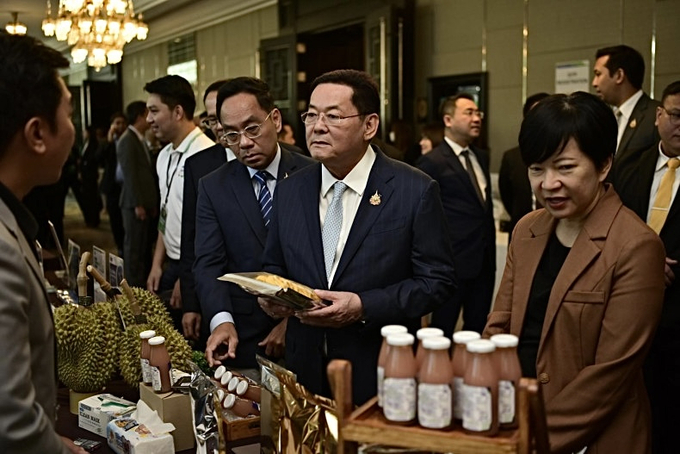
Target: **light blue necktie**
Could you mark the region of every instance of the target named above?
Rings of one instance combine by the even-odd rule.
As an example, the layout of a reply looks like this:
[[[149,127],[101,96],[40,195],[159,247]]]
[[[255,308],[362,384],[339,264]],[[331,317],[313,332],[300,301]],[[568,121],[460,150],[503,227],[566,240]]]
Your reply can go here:
[[[260,187],[258,195],[258,201],[263,219],[266,227],[268,227],[271,219],[272,199],[271,194],[267,186],[266,181],[274,177],[266,171],[258,171],[253,178],[259,183]]]
[[[327,279],[330,284],[330,278],[339,238],[342,226],[343,218],[343,213],[342,196],[347,187],[345,183],[337,180],[334,184],[334,192],[332,200],[328,207],[324,222],[322,233],[322,238],[324,250],[324,257]]]

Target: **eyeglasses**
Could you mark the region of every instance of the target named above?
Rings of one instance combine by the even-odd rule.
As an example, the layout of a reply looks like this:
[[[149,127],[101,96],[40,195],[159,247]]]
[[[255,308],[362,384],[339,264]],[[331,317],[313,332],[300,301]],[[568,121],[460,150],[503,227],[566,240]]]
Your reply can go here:
[[[213,117],[208,117],[202,120],[201,119],[201,123],[204,127],[212,129],[213,128],[218,124],[218,119]]]
[[[363,116],[365,114],[358,114],[346,116],[342,116],[335,114],[330,114],[311,112],[307,111],[300,115],[303,122],[308,125],[312,125],[316,123],[323,117],[327,125],[336,125],[340,124],[342,120],[355,117]]]
[[[660,106],[665,112],[668,116],[671,124],[674,125],[680,125],[680,115],[677,111],[671,112],[663,106]]]
[[[262,133],[261,128],[264,123],[268,120],[273,111],[272,109],[261,124],[248,126],[241,131],[240,132],[232,131],[224,133],[221,138],[224,141],[229,145],[237,145],[240,141],[240,136],[243,135],[249,139],[254,139],[260,137]]]
[[[485,116],[485,113],[481,111],[472,109],[467,109],[463,111],[462,110],[462,114],[469,117],[478,116],[479,118],[483,120]]]

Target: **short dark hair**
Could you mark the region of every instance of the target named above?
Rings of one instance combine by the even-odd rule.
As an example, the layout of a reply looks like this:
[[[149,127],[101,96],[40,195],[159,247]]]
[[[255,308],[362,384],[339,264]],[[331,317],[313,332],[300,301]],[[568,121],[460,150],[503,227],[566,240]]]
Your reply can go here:
[[[144,90],[149,93],[158,95],[163,103],[167,105],[173,110],[178,104],[183,108],[186,119],[193,120],[196,104],[195,96],[190,83],[183,77],[176,75],[168,75],[149,82],[144,86]]]
[[[113,123],[115,119],[120,118],[122,118],[127,121],[126,117],[124,113],[120,111],[116,111],[110,116],[109,121],[111,123]]]
[[[56,113],[61,102],[63,94],[57,69],[69,67],[69,62],[62,54],[32,37],[28,36],[11,35],[2,30],[0,34],[0,102],[0,155],[4,154],[14,136],[22,129],[29,119],[36,116],[46,120],[52,131],[56,129]]]
[[[645,64],[643,57],[639,52],[631,47],[624,45],[610,46],[596,50],[596,59],[606,56],[609,57],[605,66],[608,70],[610,76],[619,69],[623,70],[628,80],[635,89],[641,89],[644,80]]]
[[[667,97],[670,96],[680,94],[680,80],[676,80],[678,81],[675,81],[670,84],[663,90],[661,98],[661,103],[663,104]]]
[[[228,79],[222,79],[224,80],[219,80],[211,83],[205,90],[204,92],[203,99],[204,105],[208,94],[214,91],[218,91],[221,86],[228,82]]]
[[[550,96],[548,93],[540,92],[527,97],[523,106],[523,117],[526,117],[527,113],[530,111],[533,106],[542,100]]]
[[[371,114],[380,114],[380,98],[378,86],[375,81],[368,73],[361,71],[349,69],[341,69],[328,72],[321,75],[314,79],[311,86],[312,93],[318,85],[325,84],[335,84],[349,86],[353,91],[351,99],[352,104],[357,108],[359,114],[363,116]]]
[[[441,121],[425,124],[422,128],[421,135],[429,139],[432,143],[433,148],[437,147],[444,139],[444,131],[445,127]]]
[[[563,94],[552,95],[539,102],[534,108],[530,110],[522,123],[519,135],[519,146],[523,161],[527,166],[544,161],[557,152],[561,152],[573,137],[581,151],[591,159],[599,170],[603,169],[616,150],[618,129],[616,120],[610,107],[597,97],[585,92],[576,92],[569,95]]]
[[[474,96],[464,92],[462,92],[455,95],[447,97],[442,101],[440,105],[439,112],[441,119],[446,114],[451,114],[455,111],[456,103],[459,99],[467,99],[475,102]]]
[[[141,115],[145,115],[147,108],[145,102],[141,101],[132,101],[126,108],[126,119],[128,124],[132,125],[137,119]]]
[[[259,105],[265,112],[269,112],[276,107],[267,83],[259,79],[245,76],[239,77],[229,80],[220,87],[218,92],[216,109],[218,118],[221,120],[220,113],[222,104],[226,99],[241,93],[245,93],[253,95],[256,99]]]

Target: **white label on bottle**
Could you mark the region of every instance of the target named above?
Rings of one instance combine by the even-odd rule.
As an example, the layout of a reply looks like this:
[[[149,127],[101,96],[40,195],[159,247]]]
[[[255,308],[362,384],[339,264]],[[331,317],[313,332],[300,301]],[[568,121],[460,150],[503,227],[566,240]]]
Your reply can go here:
[[[162,388],[161,375],[160,369],[157,367],[153,366],[149,366],[149,367],[151,374],[151,380],[154,391],[160,392]]]
[[[150,370],[149,361],[148,359],[140,358],[142,374],[142,379],[144,383],[151,383],[151,374]]]
[[[386,418],[391,421],[396,422],[406,422],[414,420],[416,416],[416,382],[414,378],[385,378],[383,388],[383,411]]]
[[[418,385],[418,420],[420,425],[427,428],[438,429],[447,427],[451,424],[452,412],[452,395],[450,386],[446,384],[436,384],[422,383]]]
[[[513,422],[515,418],[515,386],[513,382],[509,380],[499,380],[499,422],[502,424],[508,424]]]
[[[378,366],[377,367],[377,391],[378,403],[379,407],[383,407],[383,389],[384,371],[384,367]]]
[[[465,391],[464,386],[464,382],[462,377],[454,377],[453,381],[454,387],[454,408],[453,412],[455,420],[463,420],[464,396]]]
[[[486,387],[464,385],[465,389],[464,392],[465,398],[462,424],[464,429],[481,432],[489,430],[491,427],[493,415],[492,400],[491,390]]]

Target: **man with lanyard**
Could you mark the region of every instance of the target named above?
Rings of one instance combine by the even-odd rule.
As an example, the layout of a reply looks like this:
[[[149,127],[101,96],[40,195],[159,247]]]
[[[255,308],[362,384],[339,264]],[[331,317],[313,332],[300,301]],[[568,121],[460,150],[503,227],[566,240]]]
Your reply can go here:
[[[147,83],[143,89],[149,93],[147,104],[148,110],[147,120],[155,136],[162,141],[169,142],[160,152],[157,161],[161,207],[158,225],[159,233],[150,274],[147,280],[147,289],[160,294],[171,292],[169,302],[176,328],[181,330],[181,298],[179,280],[179,270],[182,207],[184,180],[184,163],[187,158],[213,145],[212,141],[192,122],[196,103],[192,87],[186,79],[175,75],[168,75]],[[167,255],[168,266],[162,269]]]

